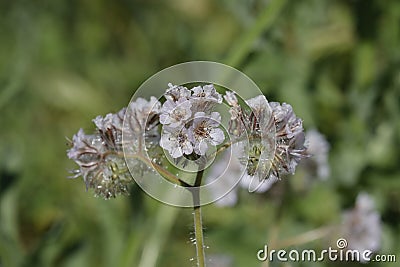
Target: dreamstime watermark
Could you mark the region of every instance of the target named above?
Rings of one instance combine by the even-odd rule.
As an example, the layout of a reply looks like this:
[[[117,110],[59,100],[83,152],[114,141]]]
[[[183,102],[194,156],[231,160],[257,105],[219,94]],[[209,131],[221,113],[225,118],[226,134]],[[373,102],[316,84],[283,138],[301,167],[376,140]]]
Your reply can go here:
[[[396,262],[396,255],[392,254],[375,254],[370,250],[361,251],[352,249],[347,249],[348,244],[346,239],[342,238],[339,238],[336,243],[337,248],[328,247],[328,249],[324,249],[319,252],[312,249],[301,250],[301,251],[295,249],[289,250],[280,249],[278,250],[273,249],[269,250],[268,245],[265,245],[263,249],[260,249],[257,253],[257,259],[261,261],[278,261],[285,262],[289,261],[296,262],[321,262],[326,260],[333,261],[343,261],[350,262],[348,261],[371,262]]]

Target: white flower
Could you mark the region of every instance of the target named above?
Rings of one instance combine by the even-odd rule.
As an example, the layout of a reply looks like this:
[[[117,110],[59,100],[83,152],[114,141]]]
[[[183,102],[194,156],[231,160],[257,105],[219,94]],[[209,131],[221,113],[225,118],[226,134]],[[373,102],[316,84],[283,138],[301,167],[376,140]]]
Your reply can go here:
[[[170,83],[168,84],[169,88],[164,95],[167,100],[170,100],[175,102],[179,100],[180,99],[184,99],[188,100],[191,96],[191,91],[185,87],[181,86],[174,85]]]
[[[109,149],[117,151],[122,151],[122,135],[123,121],[126,110],[126,108],[124,108],[115,114],[111,113],[107,114],[105,117],[97,116],[93,121],[96,126],[97,130],[101,136],[105,144]]]
[[[275,126],[276,144],[275,154],[272,171],[275,176],[279,178],[281,174],[294,174],[297,165],[301,159],[308,157],[306,154],[305,137],[302,124],[302,120],[295,115],[291,106],[285,103],[281,104],[276,102],[269,103],[271,108]]]
[[[106,143],[102,134],[86,135],[81,128],[76,135],[74,135],[71,143],[72,147],[68,151],[67,155],[79,165],[79,169],[72,171],[73,175],[71,178],[83,177],[87,189],[90,188],[94,189],[95,195],[104,197],[106,199],[113,197],[119,194],[128,194],[128,185],[132,182],[132,178],[129,173],[124,160],[111,154],[107,155],[106,152],[110,151]],[[96,123],[98,126],[111,127],[110,125],[106,126],[109,121],[97,118]],[[113,115],[112,113],[108,118],[109,120]]]
[[[230,132],[239,137],[246,133],[249,139],[248,143],[243,141],[238,144],[243,146],[243,150],[239,157],[243,165],[246,166],[249,184],[249,191],[251,192],[259,190],[262,191],[262,187],[266,188],[271,185],[283,175],[293,174],[298,163],[301,159],[307,157],[304,144],[305,140],[301,119],[297,118],[294,113],[291,106],[285,103],[281,104],[274,102],[269,104],[264,95],[260,95],[253,98],[246,100],[247,105],[252,109],[248,110],[233,106],[230,113],[236,115],[231,117],[230,128]],[[234,105],[235,101],[231,94],[227,94],[226,99]]]
[[[157,98],[152,96],[148,102],[146,99],[141,98],[137,98],[136,101],[130,103],[128,107],[127,114],[125,121],[127,125],[127,131],[131,131],[132,133],[142,135],[147,131],[153,129],[158,123],[159,115],[161,108],[161,103],[157,99]]]
[[[379,212],[375,211],[373,199],[366,193],[361,193],[357,196],[355,208],[344,213],[342,228],[342,237],[346,239],[348,243],[347,249],[357,250],[361,252],[366,250],[370,250],[375,253],[380,248],[382,232]]]
[[[273,112],[273,116],[275,121],[277,135],[281,136],[285,136],[287,138],[291,138],[300,133],[303,133],[302,120],[295,115],[290,104],[284,103],[281,104],[277,102],[270,102],[269,104]]]
[[[86,135],[82,129],[80,129],[77,134],[74,135],[71,143],[72,147],[67,151],[68,158],[73,160],[81,167],[89,169],[98,164],[101,159],[101,155],[107,150],[104,144],[99,135]]]
[[[160,119],[160,123],[164,125],[167,125],[171,127],[177,127],[181,125],[184,125],[186,122],[191,116],[192,115],[191,108],[192,107],[191,102],[183,98],[180,98],[179,100],[175,102],[171,100],[167,100],[163,105],[161,109]]]
[[[222,98],[221,94],[218,93],[212,84],[211,84],[200,87],[202,86],[197,86],[191,89],[193,93],[192,96],[194,98],[199,100],[210,101],[215,102],[219,104],[222,103]]]
[[[221,119],[221,115],[217,112],[212,112],[210,116],[207,115],[203,112],[197,112],[194,116],[193,124],[189,130],[189,134],[195,150],[196,154],[200,155],[204,155],[208,149],[208,144],[214,145],[219,145],[224,141],[225,137],[223,131],[219,127]]]
[[[226,91],[224,97],[224,98],[226,101],[230,106],[235,107],[239,105],[238,102],[237,98],[234,92],[232,91]]]
[[[184,127],[179,128],[181,129],[169,127],[164,127],[160,142],[160,146],[168,151],[170,155],[174,158],[178,158],[184,155],[184,154],[188,155],[193,152],[193,148],[192,144],[189,139],[188,133],[188,129]]]
[[[250,192],[263,193],[269,190],[274,183],[278,181],[279,180],[275,177],[271,177],[267,179],[264,179],[260,181],[259,179],[246,173],[245,173],[242,178],[240,182],[241,187],[250,191]]]
[[[230,150],[226,150],[218,161],[214,162],[210,167],[210,171],[207,175],[206,184],[212,184],[211,189],[211,193],[214,199],[218,199],[214,204],[220,207],[230,207],[235,205],[237,201],[238,197],[237,186],[241,173],[243,173],[243,169],[238,159],[235,157],[229,158],[232,156],[232,152]],[[225,192],[230,189],[228,193]]]
[[[329,144],[324,135],[314,129],[307,131],[305,135],[306,142],[307,144],[307,148],[306,153],[311,156],[301,162],[301,166],[303,166],[307,171],[309,173],[316,176],[321,179],[326,179],[330,174],[330,168],[328,162]]]

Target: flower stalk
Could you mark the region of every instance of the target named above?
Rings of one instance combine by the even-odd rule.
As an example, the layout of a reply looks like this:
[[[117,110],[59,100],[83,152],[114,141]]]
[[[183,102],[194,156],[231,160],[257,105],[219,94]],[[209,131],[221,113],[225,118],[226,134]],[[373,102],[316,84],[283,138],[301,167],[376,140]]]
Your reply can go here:
[[[240,173],[241,184],[246,186],[250,192],[264,192],[284,175],[293,174],[300,160],[307,157],[302,122],[294,113],[292,107],[287,103],[268,102],[263,94],[249,99],[238,99],[239,95],[232,91],[226,91],[224,95],[220,94],[212,84],[190,88],[168,84],[168,88],[160,99],[153,96],[148,100],[140,97],[118,112],[96,117],[93,121],[97,130],[92,134],[85,134],[82,129],[72,138],[67,155],[78,164],[79,168],[72,171],[71,179],[82,176],[87,189],[93,189],[95,195],[108,199],[124,194],[129,194],[129,186],[134,180],[133,174],[140,180],[135,180],[139,183],[150,181],[145,176],[155,171],[160,176],[172,183],[185,189],[191,193],[192,202],[185,206],[193,207],[195,242],[198,267],[204,267],[206,262],[202,220],[201,205],[208,201],[206,197],[201,199],[200,190],[205,170],[217,155],[230,148],[236,152],[232,154],[236,164],[234,176]],[[197,171],[194,184],[186,182],[168,170],[168,164],[181,170],[190,172]],[[230,116],[227,127],[222,124],[222,117],[217,108],[224,100],[228,104]],[[236,181],[232,177],[228,177],[228,183]]]
[[[194,228],[195,230],[195,240],[197,259],[197,266],[202,267],[206,266],[205,265],[204,239],[203,234],[202,218],[200,202],[200,187],[204,171],[201,168],[197,173],[195,183],[192,191],[193,201]]]

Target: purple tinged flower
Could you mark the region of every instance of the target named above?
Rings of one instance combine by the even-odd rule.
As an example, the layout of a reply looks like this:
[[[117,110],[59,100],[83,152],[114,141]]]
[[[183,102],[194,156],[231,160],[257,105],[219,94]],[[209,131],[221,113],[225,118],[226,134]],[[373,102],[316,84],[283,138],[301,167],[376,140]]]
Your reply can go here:
[[[139,98],[128,106],[128,108],[124,108],[115,114],[107,114],[105,117],[97,116],[93,121],[96,126],[96,133],[92,135],[85,135],[82,129],[74,136],[71,142],[71,147],[67,153],[68,157],[76,162],[79,166],[78,170],[72,171],[73,175],[71,178],[83,177],[87,189],[92,188],[97,196],[101,196],[107,199],[115,196],[119,194],[127,194],[129,185],[133,180],[127,168],[125,160],[121,157],[122,149],[122,133],[128,133],[131,138],[135,140],[140,139],[143,135],[146,136],[145,131],[154,131],[154,127],[158,124],[158,115],[161,105],[155,97],[151,97],[149,101]],[[125,117],[126,123],[123,122]]]
[[[71,178],[83,177],[87,189],[90,188],[94,189],[95,195],[104,197],[106,199],[113,197],[119,194],[127,194],[129,184],[133,181],[125,165],[125,161],[123,159],[116,157],[111,154],[107,154],[110,150],[108,146],[104,140],[102,135],[98,133],[91,135],[86,135],[81,128],[76,135],[74,135],[71,144],[72,147],[67,152],[68,157],[78,163],[79,169],[72,171],[73,175]],[[96,121],[99,126],[102,120],[99,118]]]
[[[180,98],[179,100],[175,102],[171,100],[167,100],[163,105],[161,109],[160,119],[160,123],[164,125],[167,125],[171,127],[177,127],[185,124],[187,120],[191,117],[192,113],[191,109],[192,105],[190,101],[183,98]]]
[[[229,105],[233,107],[237,107],[239,106],[237,97],[236,96],[234,92],[232,91],[226,91],[224,97],[224,98],[228,104]]]
[[[269,190],[274,183],[278,181],[279,180],[275,177],[270,177],[266,179],[261,180],[255,179],[255,177],[245,173],[241,179],[240,184],[241,187],[247,189],[251,189],[251,192],[259,193],[263,193]]]
[[[277,102],[270,102],[269,104],[272,110],[275,123],[277,136],[281,136],[289,139],[299,134],[303,134],[302,120],[295,115],[291,105],[284,103],[281,104]]]
[[[218,199],[215,203],[216,206],[223,207],[231,207],[235,205],[238,199],[238,188],[237,186],[238,182],[236,178],[241,178],[237,175],[243,173],[243,167],[239,161],[236,157],[231,157],[233,152],[227,150],[223,152],[223,153],[220,159],[213,163],[210,167],[210,171],[211,172],[207,173],[206,184],[212,184],[210,193],[212,194],[213,198]],[[228,193],[225,192],[230,189]]]
[[[328,155],[330,147],[329,144],[324,135],[323,135],[315,129],[313,129],[306,132],[305,136],[307,147],[306,153],[311,156],[301,162],[301,166],[305,168],[310,175],[316,176],[321,179],[326,179],[330,174],[330,168],[328,162]]]
[[[268,103],[264,95],[260,95],[245,101],[250,108],[249,110],[234,106],[236,102],[230,93],[225,97],[232,106],[231,111],[237,116],[232,116],[230,126],[230,132],[237,136],[241,136],[246,132],[249,138],[249,142],[241,142],[243,147],[243,153],[240,157],[242,163],[247,169],[248,181],[250,181],[249,191],[262,191],[267,189],[283,175],[293,174],[298,163],[301,159],[307,157],[305,152],[306,148],[304,144],[305,138],[301,120],[294,113],[291,106],[285,103],[281,104],[274,102]]]
[[[133,116],[130,118],[125,118],[132,121],[134,126],[136,125],[133,129],[136,133],[138,129],[148,130],[158,123],[158,116],[161,110],[161,104],[156,97],[152,96],[149,101],[143,98],[138,98],[127,107],[131,110],[130,114]]]
[[[342,237],[346,239],[348,244],[347,249],[357,250],[361,252],[368,250],[375,252],[379,250],[381,243],[382,229],[380,217],[379,213],[375,209],[373,199],[366,193],[360,193],[357,197],[354,209],[347,211],[343,214],[342,229]]]
[[[123,121],[126,110],[126,108],[124,108],[115,114],[109,113],[105,117],[97,116],[93,121],[96,126],[97,130],[101,136],[105,144],[109,149],[117,151],[122,151],[122,135]]]
[[[275,155],[272,164],[271,170],[273,175],[280,179],[280,175],[294,174],[296,167],[300,160],[307,157],[305,143],[305,136],[302,124],[302,120],[295,115],[292,108],[289,104],[283,103],[281,106],[278,102],[269,103],[272,110],[273,119],[275,127],[276,142]]]
[[[73,160],[81,167],[88,169],[90,169],[96,166],[102,158],[102,154],[107,150],[104,144],[99,135],[86,135],[82,129],[80,129],[77,134],[74,135],[71,143],[72,147],[67,151],[68,158]]]
[[[192,98],[199,100],[217,102],[215,103],[221,104],[222,102],[222,95],[217,92],[215,88],[212,84],[211,84],[200,87],[202,86],[197,86],[191,89],[193,93],[192,96]]]
[[[212,112],[211,115],[207,115],[203,112],[196,112],[194,116],[193,123],[189,130],[190,138],[194,146],[194,151],[199,155],[205,155],[208,149],[208,145],[210,144],[214,146],[221,144],[225,138],[224,133],[219,127],[221,120],[221,115],[217,112]]]
[[[184,99],[188,100],[191,96],[191,91],[185,87],[181,86],[174,85],[171,83],[169,83],[168,86],[169,88],[164,95],[166,99],[174,102],[178,101],[180,99]]]
[[[189,139],[188,129],[184,127],[179,128],[181,129],[169,127],[168,126],[163,128],[163,133],[160,142],[160,146],[168,151],[170,155],[174,158],[178,158],[184,155],[188,155],[193,152],[193,148],[192,144]]]

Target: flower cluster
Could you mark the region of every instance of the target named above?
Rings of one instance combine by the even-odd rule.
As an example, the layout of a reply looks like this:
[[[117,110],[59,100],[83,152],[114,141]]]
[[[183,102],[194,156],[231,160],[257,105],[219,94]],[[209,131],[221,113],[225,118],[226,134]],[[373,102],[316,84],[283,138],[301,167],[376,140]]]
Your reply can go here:
[[[125,160],[123,157],[123,143],[122,139],[123,133],[129,133],[136,140],[140,139],[142,131],[150,138],[157,138],[156,126],[158,121],[158,111],[161,105],[155,97],[148,101],[139,97],[136,101],[131,103],[128,108],[124,108],[115,114],[109,113],[105,117],[97,116],[93,121],[96,127],[96,133],[88,135],[81,129],[75,134],[70,142],[71,148],[67,151],[67,156],[78,164],[79,169],[72,171],[73,174],[71,178],[83,177],[87,189],[92,188],[96,196],[100,196],[106,199],[113,197],[119,194],[127,194],[129,186],[133,180],[130,174]],[[123,124],[125,116],[129,116],[127,124]],[[138,152],[137,146],[134,152]]]
[[[72,147],[68,151],[67,155],[79,165],[79,169],[73,171],[74,175],[70,178],[75,178],[82,176],[87,188],[93,188],[96,195],[106,198],[114,197],[117,194],[126,194],[128,191],[128,186],[132,179],[127,170],[124,160],[114,155],[122,150],[122,129],[117,127],[122,125],[118,119],[123,110],[116,114],[109,114],[104,118],[98,117],[94,120],[95,124],[99,127],[96,133],[87,136],[81,128],[76,135],[74,135],[71,143]]]
[[[357,197],[355,207],[351,210],[344,213],[342,224],[341,235],[348,241],[348,245],[347,249],[362,251],[369,250],[375,253],[380,247],[382,233],[380,215],[375,209],[373,200],[367,193],[360,193]]]
[[[215,89],[213,85],[197,86],[190,90],[182,86],[175,86],[169,83],[169,88],[164,95],[166,100],[161,107],[160,122],[163,126],[160,144],[162,148],[166,149],[173,158],[177,158],[194,153],[200,156],[205,155],[210,145],[215,146],[220,144],[225,140],[224,132],[219,128],[221,120],[221,115],[213,110],[214,105],[222,103],[222,97]]]
[[[268,103],[265,96],[261,95],[244,101],[251,109],[246,109],[239,105],[238,99],[234,93],[228,91],[224,97],[227,102],[231,107],[230,111],[231,117],[229,128],[229,132],[240,140],[246,134],[248,143],[242,142],[238,142],[247,144],[245,149],[247,156],[242,158],[241,162],[246,166],[246,172],[243,178],[243,183],[248,184],[255,179],[261,182],[254,191],[258,190],[265,191],[269,188],[271,184],[280,179],[281,175],[293,174],[297,165],[301,159],[306,157],[305,136],[303,131],[302,122],[294,113],[292,108],[289,104],[273,102]],[[272,159],[268,159],[268,155],[273,155]]]
[[[328,178],[330,174],[330,168],[328,162],[328,154],[330,146],[325,136],[315,129],[312,129],[307,131],[305,135],[307,145],[307,149],[306,153],[311,156],[301,162],[300,166],[305,169],[307,175],[313,177],[317,177],[320,179],[324,180]]]
[[[217,105],[221,104],[224,98],[230,108],[231,117],[228,130],[232,138],[226,147],[232,146],[239,165],[233,168],[234,175],[244,173],[241,184],[250,188],[253,181],[260,181],[254,191],[264,192],[283,175],[293,174],[300,159],[306,157],[302,122],[294,113],[291,106],[285,103],[281,104],[274,102],[268,103],[265,96],[261,95],[244,101],[245,105],[239,103],[235,93],[227,90],[224,97],[211,84],[189,88],[169,84],[164,96],[163,104],[155,96],[148,99],[138,98],[116,113],[96,117],[93,121],[96,127],[96,133],[89,135],[85,134],[82,129],[73,137],[67,155],[79,165],[79,169],[72,172],[74,178],[82,175],[87,188],[94,189],[95,194],[107,198],[114,197],[119,194],[126,194],[132,179],[129,170],[140,176],[146,171],[152,171],[153,163],[160,165],[165,156],[160,151],[161,147],[177,162],[185,158],[197,161],[199,166],[208,158],[208,150],[225,142],[225,134],[221,127],[221,115],[216,110]],[[152,158],[147,161],[142,158]]]
[[[276,143],[275,153],[270,174],[278,178],[282,175],[290,174],[294,174],[297,165],[301,159],[308,157],[306,153],[305,136],[302,124],[302,120],[295,115],[291,106],[285,103],[281,104],[276,102],[269,103],[272,110],[272,115],[275,127]]]

